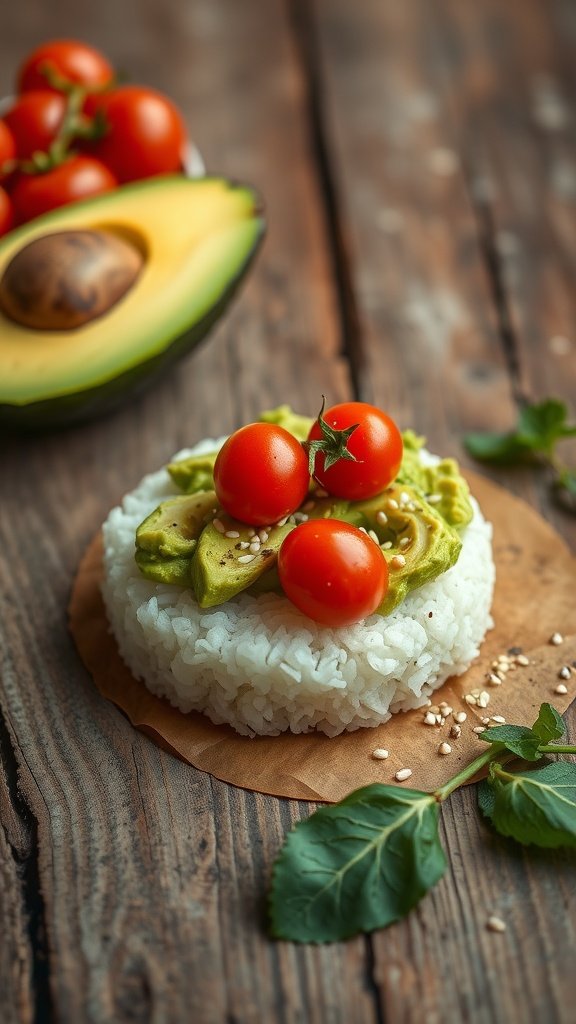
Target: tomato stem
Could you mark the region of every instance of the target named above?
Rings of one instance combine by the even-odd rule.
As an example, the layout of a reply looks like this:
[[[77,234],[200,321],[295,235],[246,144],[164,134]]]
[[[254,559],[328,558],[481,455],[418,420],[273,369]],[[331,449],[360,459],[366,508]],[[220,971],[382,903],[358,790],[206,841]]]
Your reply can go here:
[[[339,430],[329,425],[323,417],[326,399],[322,394],[322,405],[317,420],[322,435],[320,439],[302,442],[304,448],[308,456],[309,470],[310,476],[315,478],[315,468],[316,456],[320,453],[324,455],[324,472],[341,460],[358,461],[355,456],[347,447],[349,438],[359,425],[358,422],[343,430]]]

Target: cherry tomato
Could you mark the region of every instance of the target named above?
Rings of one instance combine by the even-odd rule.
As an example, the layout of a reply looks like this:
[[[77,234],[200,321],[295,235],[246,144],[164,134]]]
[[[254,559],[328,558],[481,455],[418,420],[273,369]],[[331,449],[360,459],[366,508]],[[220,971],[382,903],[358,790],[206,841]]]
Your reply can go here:
[[[350,625],[372,614],[382,601],[388,586],[388,569],[386,560],[376,543],[365,533],[350,524],[332,519],[317,519],[304,522],[289,533],[282,543],[278,558],[278,569],[282,588],[290,600],[307,616],[325,625],[336,627]]]
[[[305,499],[309,487],[308,459],[301,444],[285,429],[275,424],[253,423],[240,429],[230,436],[218,454],[214,469],[215,491],[222,508],[231,516],[254,526],[272,525],[293,512]]]
[[[103,138],[96,142],[92,150],[113,172],[121,183],[161,174],[177,172],[181,169],[183,152],[186,140],[186,131],[183,120],[179,112],[169,99],[151,89],[135,86],[126,86],[98,96],[87,97],[85,112],[92,116],[98,111],[104,116],[107,126],[107,131]]]
[[[4,121],[0,119],[0,183],[5,175],[5,171],[3,174],[3,167],[16,159],[16,144],[13,136],[8,126]]]
[[[29,92],[18,98],[8,112],[4,115],[4,119],[13,136],[19,158],[28,159],[36,152],[46,152],[58,132],[64,117],[66,106],[66,101],[63,95],[45,90]]]
[[[113,190],[117,185],[116,180],[108,168],[94,158],[86,156],[76,156],[70,158],[50,171],[38,174],[22,174],[14,186],[12,198],[16,214],[20,221],[27,221],[60,206]]]
[[[341,430],[359,424],[348,439],[346,447],[357,461],[340,460],[325,471],[324,466],[324,455],[321,451],[316,455],[314,476],[329,493],[350,500],[363,500],[380,493],[395,479],[400,467],[403,451],[402,437],[394,421],[383,411],[369,404],[360,402],[348,402],[333,406],[324,413],[324,420],[332,429]],[[309,432],[308,440],[320,440],[323,434],[317,420]]]
[[[6,234],[12,227],[14,222],[13,209],[12,204],[8,195],[4,189],[0,186],[0,236]]]
[[[98,89],[107,86],[114,78],[113,68],[99,51],[81,42],[70,40],[56,40],[42,44],[29,55],[21,66],[18,77],[18,85],[20,93],[53,88],[44,71],[51,71],[68,82]]]

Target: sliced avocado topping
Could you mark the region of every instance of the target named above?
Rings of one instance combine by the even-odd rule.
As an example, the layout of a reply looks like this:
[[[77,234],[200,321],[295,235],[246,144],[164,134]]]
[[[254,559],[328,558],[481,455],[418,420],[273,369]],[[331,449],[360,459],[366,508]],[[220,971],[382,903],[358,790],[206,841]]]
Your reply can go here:
[[[192,563],[192,583],[196,599],[201,607],[206,608],[221,604],[247,588],[275,565],[278,551],[285,536],[293,529],[293,525],[273,526],[267,531],[260,530],[261,541],[256,551],[256,535],[253,529],[222,513],[217,521],[225,527],[225,533],[219,531],[213,522],[207,525],[200,536]],[[230,538],[225,535],[231,532],[239,536]]]
[[[156,582],[191,587],[191,557],[171,558],[156,556],[142,549],[137,549],[135,553],[135,560],[142,575],[146,578]]]
[[[407,485],[394,484],[380,495],[365,502],[353,503],[342,518],[376,535],[389,569],[389,588],[382,603],[377,610],[378,614],[387,615],[413,590],[443,573],[457,561],[462,545],[456,530],[449,526],[436,509],[423,500],[418,490]]]
[[[180,496],[167,500],[159,506],[141,523],[136,532],[136,547],[160,557],[172,558],[182,556],[191,557],[197,544],[197,540],[210,514],[215,511],[217,504],[216,496],[213,490],[190,496]]]
[[[195,455],[169,463],[166,468],[173,481],[183,493],[190,494],[200,491],[212,490],[214,486],[213,473],[217,452],[211,452],[201,455]]]
[[[302,441],[306,440],[309,432],[314,422],[312,417],[303,416],[293,412],[289,405],[283,405],[274,409],[263,412],[260,417],[260,421],[276,424],[280,425],[299,440]]]

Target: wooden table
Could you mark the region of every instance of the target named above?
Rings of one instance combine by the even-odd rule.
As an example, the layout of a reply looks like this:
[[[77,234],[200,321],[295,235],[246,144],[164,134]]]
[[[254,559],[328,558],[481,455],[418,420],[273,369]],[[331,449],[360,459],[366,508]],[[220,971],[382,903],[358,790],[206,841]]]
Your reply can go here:
[[[378,403],[428,437],[432,448],[464,459],[460,438],[465,430],[510,427],[523,397],[559,396],[576,407],[576,277],[575,10],[571,0],[362,0],[268,0],[77,4],[56,0],[48,4],[5,6],[0,33],[0,93],[10,92],[18,57],[43,38],[79,36],[103,48],[120,68],[176,97],[210,168],[256,184],[266,199],[270,235],[241,299],[203,348],[142,397],[108,418],[63,432],[2,439],[2,643],[0,829],[3,934],[0,949],[2,1021],[280,1023],[573,1021],[576,896],[573,855],[525,850],[497,837],[479,818],[473,788],[456,794],[444,812],[443,835],[451,864],[444,879],[403,924],[345,944],[317,947],[270,942],[265,933],[264,899],[271,863],[291,822],[309,814],[312,806],[236,790],[165,755],[96,694],[66,631],[66,605],[79,557],[110,507],[146,473],[183,445],[227,431],[286,400],[307,413],[317,408],[321,391],[335,401],[353,395]],[[552,504],[541,471],[493,471],[492,477],[535,505],[576,548],[576,521]],[[487,932],[485,919],[494,911],[507,921],[506,934]]]

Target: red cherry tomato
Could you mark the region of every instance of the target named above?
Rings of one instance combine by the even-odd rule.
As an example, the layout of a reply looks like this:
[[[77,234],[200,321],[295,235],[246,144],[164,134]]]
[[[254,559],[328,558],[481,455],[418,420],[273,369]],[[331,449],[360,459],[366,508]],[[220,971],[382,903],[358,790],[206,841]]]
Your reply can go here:
[[[231,516],[254,526],[272,525],[293,512],[305,499],[309,484],[308,461],[302,445],[285,429],[275,424],[253,423],[240,429],[230,436],[218,454],[214,469],[215,491],[222,508]]]
[[[86,113],[93,116],[98,110],[104,117],[107,125],[106,135],[92,146],[92,151],[111,169],[121,183],[162,174],[177,172],[181,169],[183,153],[186,140],[186,131],[183,120],[179,112],[169,99],[151,89],[134,86],[126,86],[101,95],[88,97],[85,108]]]
[[[66,101],[63,95],[45,90],[29,92],[18,98],[8,112],[4,115],[4,119],[13,136],[19,159],[29,159],[36,152],[46,152],[58,132],[64,117],[66,106]]]
[[[115,78],[113,68],[99,51],[83,43],[72,40],[57,40],[44,43],[34,50],[26,59],[22,65],[18,75],[18,88],[21,93],[52,88],[45,71],[51,72],[70,83],[78,84],[91,88],[103,88]]]
[[[9,196],[4,189],[0,186],[0,236],[5,235],[12,227],[14,222],[13,209]]]
[[[314,476],[329,493],[350,500],[362,500],[380,493],[394,480],[400,468],[403,451],[402,437],[394,421],[383,411],[369,404],[360,402],[348,402],[333,406],[324,413],[324,419],[329,426],[337,430],[343,430],[353,425],[359,424],[348,439],[347,448],[355,456],[356,461],[340,460],[328,469],[324,470],[324,455],[321,451],[316,455]],[[323,432],[316,421],[309,433],[309,440],[320,440]]]
[[[278,569],[282,588],[290,600],[307,616],[327,626],[338,627],[358,622],[373,613],[382,601],[388,586],[388,570],[387,563],[380,549],[368,535],[350,524],[331,519],[317,519],[304,522],[289,533],[282,543],[278,558]]]
[[[6,172],[2,169],[16,159],[16,144],[13,136],[8,126],[4,121],[0,119],[0,183],[5,176]]]
[[[113,190],[117,185],[116,180],[108,168],[94,158],[86,156],[74,156],[48,172],[32,175],[22,174],[18,179],[11,194],[17,218],[21,221],[27,221],[60,206]]]

